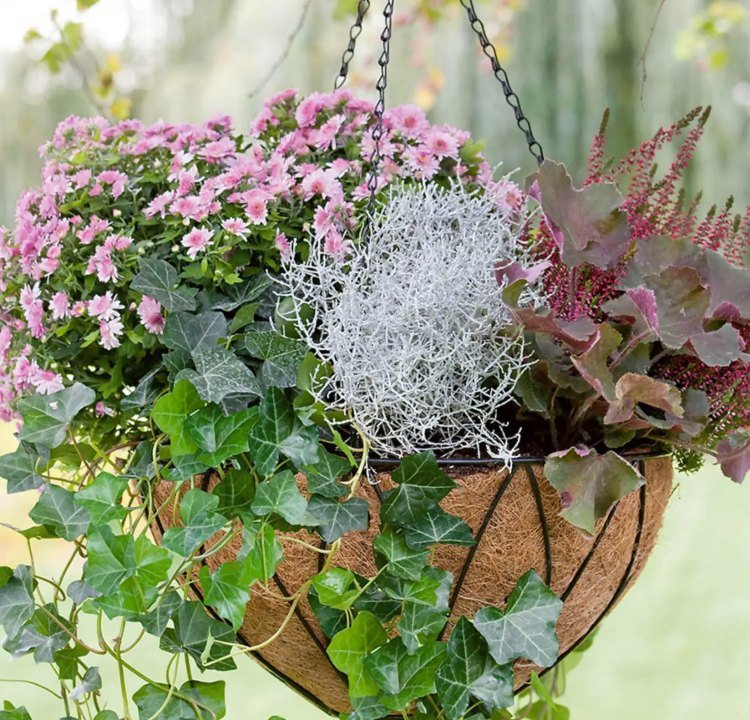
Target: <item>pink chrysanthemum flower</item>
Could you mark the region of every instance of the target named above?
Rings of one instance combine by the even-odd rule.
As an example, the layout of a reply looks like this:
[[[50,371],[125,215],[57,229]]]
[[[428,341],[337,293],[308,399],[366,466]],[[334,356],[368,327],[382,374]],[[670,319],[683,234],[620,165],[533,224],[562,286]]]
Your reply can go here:
[[[99,318],[105,321],[112,320],[119,317],[119,311],[123,309],[123,305],[118,299],[113,296],[111,291],[107,291],[102,295],[95,295],[87,304],[87,309],[90,316]]]
[[[54,294],[50,301],[50,307],[53,319],[58,320],[69,317],[71,313],[70,308],[70,301],[68,296],[65,292],[59,291]]]
[[[212,236],[211,232],[203,228],[195,228],[185,235],[180,243],[187,249],[187,254],[191,259],[195,259],[199,252],[204,251],[210,244]]]
[[[277,233],[275,240],[275,244],[280,253],[281,259],[285,262],[291,259],[292,255],[292,248],[291,244],[284,233]]]
[[[165,319],[162,314],[162,306],[158,301],[150,297],[144,295],[137,309],[137,313],[143,325],[150,333],[158,335],[162,334],[165,323]]]
[[[120,346],[120,337],[125,329],[119,317],[114,318],[100,321],[99,325],[100,335],[100,343],[105,349],[110,350],[114,349]]]
[[[269,199],[267,193],[260,189],[254,189],[244,194],[243,199],[244,200],[247,214],[250,221],[253,225],[258,225],[265,224],[267,220],[268,212],[267,204]]]

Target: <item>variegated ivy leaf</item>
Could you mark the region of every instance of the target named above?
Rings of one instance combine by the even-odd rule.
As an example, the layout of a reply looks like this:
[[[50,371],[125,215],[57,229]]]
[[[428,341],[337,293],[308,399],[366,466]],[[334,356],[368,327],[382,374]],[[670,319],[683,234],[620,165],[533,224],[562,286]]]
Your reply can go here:
[[[37,469],[40,458],[38,453],[34,451],[26,443],[21,443],[14,452],[0,457],[0,477],[7,481],[7,494],[17,493],[41,487],[43,483],[43,479]]]
[[[67,427],[80,411],[94,403],[96,399],[96,393],[84,385],[77,383],[72,386],[48,395],[35,394],[18,401],[18,410],[23,418],[23,425],[18,435],[19,439],[46,448],[54,448],[62,444],[66,437]]]
[[[400,711],[415,699],[424,697],[435,692],[435,682],[436,670],[443,662],[446,656],[446,647],[445,643],[435,641],[424,645],[411,654],[400,638],[394,638],[385,645],[379,648],[365,658],[364,667],[381,691],[378,701],[390,710]]]
[[[160,302],[169,312],[190,311],[196,308],[196,301],[193,295],[196,290],[178,287],[178,273],[167,261],[153,258],[141,258],[140,263],[140,270],[131,282],[131,288]]]
[[[167,686],[148,684],[141,687],[132,697],[139,713],[139,718],[153,718],[157,717],[161,720],[197,720],[204,717],[213,720],[220,720],[226,716],[225,691],[225,681],[206,682],[191,680],[182,685],[177,692]],[[99,720],[98,714],[93,720]]]
[[[545,475],[552,486],[559,492],[562,509],[561,515],[574,525],[590,533],[594,533],[597,521],[605,515],[613,504],[643,484],[645,480],[635,467],[612,450],[600,456],[594,448],[576,447],[549,455],[545,464]]]
[[[29,517],[36,523],[53,531],[56,536],[71,541],[82,535],[88,530],[90,522],[90,516],[87,510],[78,503],[76,494],[63,488],[53,485],[47,485],[40,496],[38,501],[29,513]]]
[[[242,339],[242,346],[252,356],[264,361],[261,370],[261,379],[267,387],[295,387],[300,364],[308,352],[307,346],[298,340],[285,337],[273,331],[252,331],[245,334]]]
[[[403,528],[404,537],[409,545],[416,549],[422,549],[434,544],[444,544],[464,546],[472,546],[475,542],[470,528],[461,518],[451,515],[437,505],[429,510],[411,524]]]
[[[374,548],[377,554],[384,559],[387,572],[395,576],[411,580],[420,580],[424,567],[428,564],[429,550],[415,550],[410,547],[402,536],[389,528],[374,538]]]
[[[19,565],[13,572],[12,577],[6,577],[4,582],[0,583],[0,623],[9,639],[17,636],[23,626],[32,616],[35,609],[34,592],[36,585],[31,567],[26,565]]]
[[[189,369],[181,370],[176,376],[176,382],[185,379],[191,382],[202,399],[208,402],[219,403],[226,397],[232,395],[242,395],[254,397],[259,397],[261,393],[258,383],[254,375],[234,353],[224,348],[204,346],[196,349],[192,352],[192,357],[196,370]]]
[[[185,432],[198,448],[196,455],[198,461],[212,467],[218,467],[228,459],[249,450],[249,432],[253,425],[258,422],[258,407],[251,408],[225,416],[220,407],[212,403],[185,419]]]
[[[173,313],[167,318],[162,336],[163,343],[171,349],[184,351],[190,353],[199,348],[216,346],[219,340],[226,337],[228,332],[227,325],[224,315],[219,312],[206,311],[196,314],[185,312]]]
[[[448,644],[448,651],[446,660],[438,670],[436,678],[437,693],[444,710],[447,720],[461,720],[467,711],[472,697],[482,700],[492,710],[510,706],[513,702],[513,672],[511,662],[500,666],[490,656],[486,642],[481,634],[475,629],[467,618],[461,618],[451,634]]]
[[[188,557],[195,549],[208,540],[227,523],[227,519],[217,512],[219,497],[194,488],[185,493],[180,503],[180,517],[184,526],[168,528],[164,534],[162,541],[163,546],[175,552],[183,557]]]
[[[308,502],[300,491],[294,473],[288,470],[284,470],[258,484],[256,488],[255,498],[251,506],[254,513],[259,516],[264,516],[276,514],[292,525],[304,525],[308,519]]]
[[[261,475],[268,476],[272,474],[279,461],[280,455],[287,457],[298,467],[314,466],[319,461],[319,438],[317,429],[311,426],[304,426],[296,416],[292,405],[281,390],[277,388],[270,388],[264,396],[259,407],[259,421],[252,427],[250,435],[250,450],[253,461]]]
[[[544,583],[532,569],[520,578],[509,598],[504,611],[494,607],[481,608],[474,617],[473,624],[486,641],[491,657],[501,666],[520,658],[528,659],[541,667],[550,667],[556,662],[558,654],[558,642],[555,626],[563,606],[562,602]]]
[[[313,495],[310,501],[308,508],[311,514],[320,522],[319,531],[325,541],[330,544],[348,532],[367,529],[369,524],[369,511],[367,501],[361,498],[354,497],[344,501]]]

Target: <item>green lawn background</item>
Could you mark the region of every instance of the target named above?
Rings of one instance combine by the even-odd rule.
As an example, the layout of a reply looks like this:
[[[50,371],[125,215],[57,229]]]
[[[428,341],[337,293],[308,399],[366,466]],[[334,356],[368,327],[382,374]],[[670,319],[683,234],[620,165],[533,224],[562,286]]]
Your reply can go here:
[[[750,685],[747,681],[747,669],[750,665],[750,581],[748,577],[750,554],[750,487],[737,486],[722,478],[715,467],[708,467],[696,475],[680,477],[659,542],[641,579],[604,623],[593,647],[569,677],[565,701],[572,710],[572,720],[744,720],[750,717]],[[325,716],[249,660],[239,662],[239,669],[231,675],[212,675],[227,681],[229,720],[265,720],[273,714],[291,720],[322,720]],[[0,682],[0,698],[26,705],[35,720],[57,720],[60,713],[53,698],[29,686]],[[12,661],[3,653],[0,657],[0,681],[16,678],[48,682],[47,670],[28,659]],[[29,522],[25,515],[34,493],[23,496],[0,496],[0,521],[22,526]],[[24,549],[8,530],[0,527],[0,566],[24,562]],[[164,671],[153,644],[144,643],[135,662],[158,678]],[[112,708],[119,711],[115,669],[103,664],[102,671]],[[40,567],[52,569],[64,550],[51,542],[39,556]],[[14,447],[10,428],[0,428],[0,448],[5,452]],[[131,682],[131,693],[139,683]]]

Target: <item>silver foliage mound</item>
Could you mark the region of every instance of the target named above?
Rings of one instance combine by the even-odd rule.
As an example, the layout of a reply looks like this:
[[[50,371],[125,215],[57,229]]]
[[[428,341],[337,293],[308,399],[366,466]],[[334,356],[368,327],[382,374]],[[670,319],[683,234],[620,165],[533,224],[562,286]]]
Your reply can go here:
[[[347,409],[378,453],[395,457],[428,449],[444,454],[455,449],[474,449],[508,461],[517,449],[518,436],[496,421],[499,409],[511,400],[512,390],[527,361],[523,339],[514,328],[494,272],[498,261],[529,261],[520,239],[524,213],[503,213],[488,195],[474,195],[457,185],[445,191],[432,183],[392,190],[387,202],[373,217],[367,239],[344,259],[334,259],[313,241],[308,261],[286,265],[280,295],[288,297],[284,319],[292,319],[313,352],[333,367],[333,374],[318,395],[326,404]],[[524,291],[523,304],[535,305],[541,302],[539,291],[533,284]]]

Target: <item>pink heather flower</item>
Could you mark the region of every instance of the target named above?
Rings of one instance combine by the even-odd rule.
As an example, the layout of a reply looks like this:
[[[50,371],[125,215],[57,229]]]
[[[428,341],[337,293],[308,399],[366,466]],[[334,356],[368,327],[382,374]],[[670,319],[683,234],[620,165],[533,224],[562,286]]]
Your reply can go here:
[[[241,235],[248,230],[248,223],[239,218],[228,218],[222,222],[222,228],[227,232],[234,235]]]
[[[112,295],[112,291],[107,291],[102,295],[95,295],[87,304],[88,313],[93,317],[99,317],[102,321],[107,321],[119,318],[119,312],[124,307],[120,301]]]
[[[165,319],[161,313],[162,307],[160,303],[154,299],[144,295],[137,309],[137,313],[143,325],[150,333],[158,335],[162,334],[165,323]]]
[[[243,200],[245,204],[247,215],[252,225],[266,224],[268,212],[267,208],[268,196],[264,190],[258,189],[253,189],[243,195]]]
[[[277,233],[275,240],[275,244],[280,253],[281,259],[285,262],[292,258],[292,246],[284,233]]]
[[[449,157],[454,159],[458,159],[458,144],[455,138],[449,133],[434,127],[427,135],[425,139],[425,146],[428,151],[439,157]]]
[[[30,377],[30,382],[40,394],[51,394],[59,391],[63,389],[62,377],[57,373],[51,370],[44,370],[35,368]]]
[[[185,235],[181,242],[182,246],[187,248],[187,254],[191,259],[195,259],[198,253],[206,249],[210,244],[212,233],[206,229],[202,228],[195,228]]]
[[[53,319],[58,320],[63,319],[70,316],[70,302],[68,296],[65,292],[59,291],[54,294],[50,301],[50,306]]]
[[[100,343],[105,349],[110,350],[117,348],[121,344],[119,338],[123,334],[124,327],[118,316],[111,319],[103,319],[99,321],[100,339]]]
[[[110,185],[112,190],[112,194],[115,199],[122,195],[128,181],[128,176],[123,172],[112,170],[101,172],[97,177],[99,183]]]
[[[332,170],[328,170],[317,169],[302,180],[302,187],[304,191],[304,199],[308,200],[314,196],[319,195],[325,197],[329,197],[340,194],[341,187]]]

